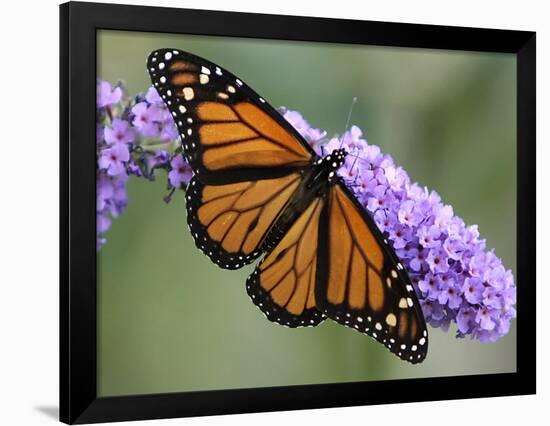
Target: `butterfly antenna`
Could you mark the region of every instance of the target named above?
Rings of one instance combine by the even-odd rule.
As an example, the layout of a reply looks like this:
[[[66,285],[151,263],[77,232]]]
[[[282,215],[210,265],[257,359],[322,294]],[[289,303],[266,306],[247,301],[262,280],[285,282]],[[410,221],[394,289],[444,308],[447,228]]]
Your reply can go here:
[[[352,157],[356,158],[355,159],[350,169],[350,173],[352,171],[358,161],[358,160],[367,161],[369,161],[367,159],[358,155],[352,154],[353,153],[348,153],[347,156]],[[369,163],[370,170],[380,169],[384,169],[382,167],[378,166],[373,166],[373,165]],[[357,175],[356,178],[357,180]]]
[[[357,100],[357,97],[353,97],[352,101],[348,114],[346,123],[343,134],[342,134],[339,148],[341,149],[343,145],[344,141],[344,137],[349,127],[350,122],[353,109],[355,104]]]
[[[354,161],[360,160],[367,161],[366,158],[362,157],[358,155],[356,155],[352,153],[348,153],[347,156],[353,157],[357,160]]]
[[[355,158],[352,165],[350,169],[350,174],[353,170],[353,169],[355,166],[357,162],[360,157],[356,155],[354,155]],[[356,178],[357,180],[357,175]]]

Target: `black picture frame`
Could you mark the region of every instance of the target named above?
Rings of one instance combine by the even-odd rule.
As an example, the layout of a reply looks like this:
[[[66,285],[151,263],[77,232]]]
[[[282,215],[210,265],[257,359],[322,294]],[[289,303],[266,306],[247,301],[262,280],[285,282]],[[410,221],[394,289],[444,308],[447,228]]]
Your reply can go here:
[[[60,388],[60,420],[69,424],[315,408],[529,394],[536,392],[535,219],[535,196],[536,36],[533,32],[303,17],[70,2],[60,5]],[[517,305],[521,314],[517,320],[517,372],[513,373],[350,383],[328,384],[111,397],[98,397],[96,390],[96,190],[95,135],[96,31],[100,29],[227,36],[457,50],[512,53],[517,56]],[[394,392],[398,382],[400,391]]]

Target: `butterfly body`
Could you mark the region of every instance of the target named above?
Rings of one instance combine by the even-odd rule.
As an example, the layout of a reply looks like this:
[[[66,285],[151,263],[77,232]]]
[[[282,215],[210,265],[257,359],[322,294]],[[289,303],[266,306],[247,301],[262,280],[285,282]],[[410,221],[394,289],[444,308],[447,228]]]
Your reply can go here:
[[[264,244],[261,249],[266,252],[271,250],[280,240],[290,227],[307,208],[316,197],[320,197],[325,200],[327,196],[330,186],[335,184],[340,178],[336,175],[338,169],[342,166],[345,160],[347,153],[344,149],[340,149],[333,152],[329,155],[323,158],[315,156],[308,167],[301,171],[302,176],[302,180],[286,209],[282,213],[267,236]]]
[[[388,242],[366,210],[356,199],[337,172],[344,162],[348,152],[338,148],[321,159],[294,128],[269,104],[236,76],[207,60],[176,49],[161,49],[150,54],[147,64],[153,83],[173,116],[181,137],[183,151],[195,174],[186,190],[187,222],[196,246],[217,265],[226,269],[238,269],[262,257],[246,283],[247,294],[269,320],[290,327],[315,326],[327,318],[372,337],[402,359],[414,363],[422,362],[427,352],[427,330],[421,309],[406,271]]]

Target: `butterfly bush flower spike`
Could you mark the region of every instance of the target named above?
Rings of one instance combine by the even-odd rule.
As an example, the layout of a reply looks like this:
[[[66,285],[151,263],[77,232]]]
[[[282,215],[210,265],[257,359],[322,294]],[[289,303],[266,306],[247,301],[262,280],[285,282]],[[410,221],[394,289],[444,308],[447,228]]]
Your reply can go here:
[[[469,336],[484,342],[494,342],[509,331],[511,319],[515,318],[516,290],[512,272],[505,269],[500,259],[491,251],[486,251],[485,240],[481,239],[476,225],[466,226],[461,218],[455,216],[451,206],[443,204],[438,194],[411,181],[404,169],[396,165],[390,155],[382,153],[379,147],[367,143],[359,127],[353,126],[341,136],[325,139],[326,133],[310,126],[300,113],[286,110],[284,117],[311,145],[319,155],[326,155],[342,146],[350,153],[344,165],[338,172],[367,210],[372,214],[377,225],[388,238],[408,271],[421,304],[426,321],[432,326],[447,330],[452,322],[456,323],[458,337]]]
[[[279,108],[284,117],[304,138],[321,157],[341,147],[345,148],[350,154],[338,172],[390,241],[408,272],[420,301],[426,321],[432,326],[447,330],[451,323],[456,323],[457,337],[469,336],[484,342],[494,342],[509,331],[511,319],[515,318],[516,289],[512,272],[504,268],[500,259],[491,251],[486,251],[485,240],[480,238],[477,226],[466,226],[460,218],[454,215],[452,207],[444,204],[438,194],[411,181],[405,170],[395,164],[391,156],[383,153],[378,146],[369,144],[358,126],[353,126],[342,135],[328,138],[325,131],[311,126],[299,112]],[[126,185],[130,176],[153,180],[158,169],[166,171],[167,185],[172,190],[185,189],[193,173],[183,154],[176,127],[172,117],[153,86],[143,93],[130,97],[122,84],[112,85],[104,80],[97,83],[97,247],[99,251],[106,242],[105,234],[112,224],[112,220],[122,214],[128,203]]]
[[[106,242],[105,234],[112,224],[112,220],[122,214],[128,203],[126,184],[130,176],[140,177],[153,180],[157,169],[163,169],[167,171],[170,184],[175,187],[184,187],[190,178],[191,172],[182,155],[176,151],[179,141],[175,125],[170,114],[155,89],[151,87],[145,94],[141,93],[132,98],[128,95],[122,82],[113,87],[108,81],[98,81],[97,86],[97,121],[96,134],[97,176],[96,180],[97,194],[97,250],[101,249]]]

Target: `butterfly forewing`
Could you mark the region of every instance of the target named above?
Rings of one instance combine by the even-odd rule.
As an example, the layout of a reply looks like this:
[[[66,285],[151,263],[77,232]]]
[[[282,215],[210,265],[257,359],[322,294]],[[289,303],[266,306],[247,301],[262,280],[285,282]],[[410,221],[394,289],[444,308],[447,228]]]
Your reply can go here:
[[[178,50],[163,49],[153,52],[148,59],[148,69],[154,85],[168,107],[178,128],[185,154],[193,169],[203,183],[220,184],[277,177],[307,166],[314,155],[313,151],[281,115],[233,74],[206,60]]]
[[[427,331],[422,312],[409,279],[401,264],[371,219],[344,184],[340,183],[331,187],[321,221],[316,297],[319,310],[332,319],[344,325],[373,337],[402,359],[415,363],[420,362],[425,358],[427,351]]]
[[[267,254],[247,280],[247,291],[253,301],[261,310],[269,320],[291,327],[308,326],[315,326],[325,318],[316,308],[315,289],[317,262],[319,221],[324,202],[322,198],[316,198],[310,204],[290,227],[278,244]]]

